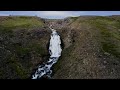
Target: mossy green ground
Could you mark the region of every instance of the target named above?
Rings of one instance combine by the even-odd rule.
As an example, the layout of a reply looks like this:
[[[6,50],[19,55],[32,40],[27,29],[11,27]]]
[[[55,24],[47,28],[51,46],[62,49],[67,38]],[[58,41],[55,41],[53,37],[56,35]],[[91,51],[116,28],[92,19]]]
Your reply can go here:
[[[4,27],[5,28],[13,28],[18,27],[16,28],[20,27],[23,28],[27,28],[27,29],[31,27],[31,28],[34,27],[41,27],[43,25],[43,21],[42,23],[37,17],[31,17],[19,16],[21,17],[17,16],[19,17],[8,17],[8,19],[1,22],[0,21],[0,25]]]
[[[74,39],[75,42],[72,42],[72,44],[70,47],[66,48],[62,51],[62,55],[58,61],[54,66],[55,74],[54,72],[53,78],[73,79],[86,78],[119,78],[120,72],[118,71],[120,68],[119,64],[120,62],[120,21],[113,18],[101,16],[89,17],[85,16],[87,17],[72,18],[73,20],[73,22],[69,24],[68,29],[65,31],[69,31],[71,27],[75,33],[76,33]],[[60,33],[66,36],[66,37],[62,37],[64,42],[66,42],[65,39],[67,36],[68,35],[63,32]],[[111,63],[114,63],[117,62],[116,66]],[[105,64],[104,66],[104,62],[107,62],[106,66]],[[114,68],[114,72],[112,71]],[[106,69],[101,69],[104,68]]]
[[[118,31],[120,28],[120,22],[118,21],[113,20],[115,19],[107,18],[103,17],[103,19],[101,18],[99,18],[94,21],[94,25],[100,30],[102,40],[101,41],[102,47],[105,53],[106,52],[107,52],[111,54],[116,57],[120,58],[120,32]]]
[[[33,70],[37,65],[38,63],[42,62],[42,58],[48,54],[47,50],[46,45],[49,39],[49,35],[46,29],[45,31],[43,27],[45,26],[43,21],[40,18],[36,17],[19,16],[15,17],[13,16],[9,16],[11,17],[7,17],[2,21],[0,21],[0,42],[1,40],[0,47],[0,58],[1,56],[0,63],[0,78],[3,79],[23,79],[30,78],[30,76]]]

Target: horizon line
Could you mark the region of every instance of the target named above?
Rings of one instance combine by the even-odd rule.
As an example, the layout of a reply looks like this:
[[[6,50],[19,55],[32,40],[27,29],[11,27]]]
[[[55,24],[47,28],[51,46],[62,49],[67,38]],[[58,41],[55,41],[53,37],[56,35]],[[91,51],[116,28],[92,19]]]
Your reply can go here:
[[[47,18],[36,15],[0,15],[0,17],[15,16],[20,16],[33,17],[38,17],[44,19],[63,19],[67,18],[74,17],[87,16],[120,16],[120,15],[114,14],[112,15],[85,15],[73,16],[67,16],[63,18],[49,18],[45,17]]]

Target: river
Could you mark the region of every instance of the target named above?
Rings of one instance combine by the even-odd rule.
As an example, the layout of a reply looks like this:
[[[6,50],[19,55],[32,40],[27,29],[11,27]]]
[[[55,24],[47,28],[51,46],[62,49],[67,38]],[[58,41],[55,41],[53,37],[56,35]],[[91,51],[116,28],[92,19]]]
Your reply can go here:
[[[50,55],[49,60],[45,63],[44,63],[38,67],[38,68],[35,73],[35,74],[32,75],[32,79],[39,79],[43,76],[45,75],[46,76],[49,78],[51,78],[52,71],[51,68],[58,60],[61,55],[62,50],[61,47],[61,41],[60,37],[55,29],[51,28],[52,24],[49,28],[50,28],[52,32],[51,35],[49,47],[49,51]]]

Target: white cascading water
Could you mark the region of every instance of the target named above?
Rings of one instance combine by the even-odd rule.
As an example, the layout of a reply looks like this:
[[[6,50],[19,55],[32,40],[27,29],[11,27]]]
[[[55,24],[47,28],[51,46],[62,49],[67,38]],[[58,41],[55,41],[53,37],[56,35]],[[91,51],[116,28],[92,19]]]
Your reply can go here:
[[[45,63],[44,63],[38,67],[38,68],[34,75],[32,75],[32,79],[38,79],[42,77],[44,75],[48,76],[46,77],[51,77],[52,69],[51,71],[51,67],[54,66],[52,65],[56,63],[61,55],[61,50],[62,52],[61,46],[61,42],[60,37],[56,31],[57,30],[55,30],[51,28],[52,24],[50,27],[50,28],[52,32],[50,41],[49,50],[50,56],[49,60]]]

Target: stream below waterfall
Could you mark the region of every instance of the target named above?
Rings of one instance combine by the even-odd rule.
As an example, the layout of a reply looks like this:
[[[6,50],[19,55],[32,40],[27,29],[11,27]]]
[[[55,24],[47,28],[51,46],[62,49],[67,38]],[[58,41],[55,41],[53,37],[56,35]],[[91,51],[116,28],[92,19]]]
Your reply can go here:
[[[52,32],[51,35],[49,47],[49,51],[50,55],[49,60],[45,63],[44,63],[38,67],[38,68],[35,73],[35,74],[32,75],[32,79],[39,79],[43,76],[45,75],[46,76],[49,78],[51,78],[52,71],[51,68],[58,60],[61,55],[62,50],[61,47],[61,41],[60,37],[57,32],[56,30],[51,28],[52,24],[49,28],[50,28]]]

